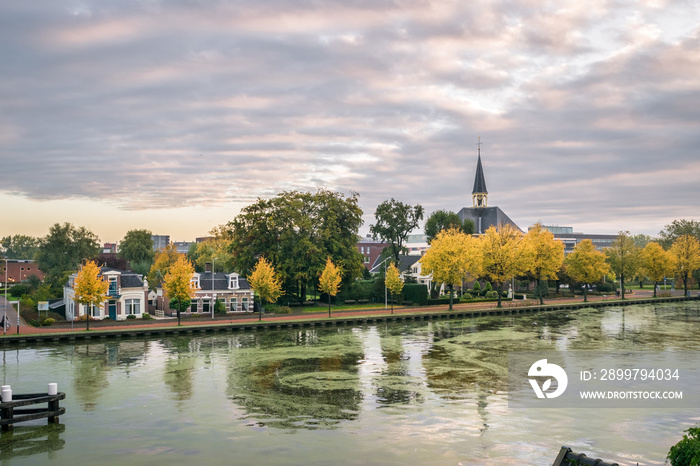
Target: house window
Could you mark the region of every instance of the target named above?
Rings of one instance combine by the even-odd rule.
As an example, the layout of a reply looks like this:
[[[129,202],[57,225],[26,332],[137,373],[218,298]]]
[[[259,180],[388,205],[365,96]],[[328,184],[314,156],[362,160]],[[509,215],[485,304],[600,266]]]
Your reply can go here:
[[[141,310],[141,308],[140,304],[141,300],[139,299],[126,299],[125,302],[126,309],[125,311],[126,315],[136,314],[140,314]]]
[[[368,264],[370,263],[370,259],[369,256],[364,256],[364,263]]]
[[[192,286],[196,289],[199,289],[200,287],[199,275],[197,274],[196,276],[195,274],[191,280],[191,282]]]
[[[237,289],[239,288],[238,277],[233,275],[229,277],[229,289]]]
[[[99,307],[94,305],[92,306],[85,305],[86,310],[86,314],[91,308],[91,312],[89,312],[92,317],[100,317],[100,311]]]
[[[248,299],[247,297],[243,297],[242,300],[242,311],[247,312],[248,310]]]
[[[117,282],[116,277],[110,277],[109,280],[109,292],[107,292],[111,295],[116,295],[117,293]]]
[[[238,310],[237,307],[237,299],[236,297],[232,297],[230,300],[230,310],[231,312],[235,312]]]

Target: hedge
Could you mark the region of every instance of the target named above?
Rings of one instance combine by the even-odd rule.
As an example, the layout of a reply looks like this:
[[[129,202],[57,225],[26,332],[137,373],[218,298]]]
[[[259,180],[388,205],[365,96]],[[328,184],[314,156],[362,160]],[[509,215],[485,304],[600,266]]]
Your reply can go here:
[[[428,290],[426,286],[422,284],[409,284],[404,285],[402,292],[403,297],[405,301],[411,301],[418,305],[424,305],[428,300]]]

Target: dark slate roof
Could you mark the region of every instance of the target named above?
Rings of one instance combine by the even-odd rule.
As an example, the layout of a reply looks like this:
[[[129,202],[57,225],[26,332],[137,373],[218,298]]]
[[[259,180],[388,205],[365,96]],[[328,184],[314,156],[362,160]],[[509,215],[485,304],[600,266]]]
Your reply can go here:
[[[499,207],[493,206],[495,207],[475,208],[464,207],[458,214],[460,220],[470,219],[474,222],[475,228],[475,234],[483,234],[490,226],[494,226],[497,228],[504,224],[509,224],[521,231],[522,231]]]
[[[106,272],[119,272],[120,274],[121,287],[128,288],[142,288],[144,284],[142,279],[140,275],[130,271],[126,271],[114,268],[104,266],[100,268],[100,273],[104,274]]]
[[[481,193],[487,194],[488,192],[486,186],[482,165],[480,156],[479,154],[478,159],[476,173],[474,182],[474,186],[472,194]]]
[[[421,256],[407,255],[399,256],[399,264],[398,268],[399,272],[403,272],[410,271],[413,265],[421,259]]]
[[[144,284],[141,278],[136,274],[122,274],[120,278],[121,282],[121,288],[142,288]]]
[[[229,280],[225,273],[214,273],[214,290],[229,290],[228,286]],[[203,291],[212,290],[212,276],[211,272],[204,272],[200,274],[200,289]],[[239,277],[239,290],[245,290],[250,289],[250,286],[246,279]]]

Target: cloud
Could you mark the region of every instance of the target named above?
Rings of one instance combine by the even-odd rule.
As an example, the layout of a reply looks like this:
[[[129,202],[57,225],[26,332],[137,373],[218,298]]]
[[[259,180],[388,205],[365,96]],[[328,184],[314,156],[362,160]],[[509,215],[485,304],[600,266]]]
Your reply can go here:
[[[605,0],[547,5],[528,1],[472,2],[383,1],[331,2],[294,1],[254,2],[152,2],[137,2],[11,3],[0,7],[0,56],[5,71],[0,86],[0,191],[36,200],[98,199],[131,211],[242,203],[290,189],[330,189],[359,192],[368,225],[377,204],[389,198],[455,211],[471,203],[477,137],[481,136],[491,203],[496,202],[518,223],[584,223],[583,219],[606,219],[608,232],[626,228],[625,224],[658,223],[646,228],[657,232],[669,218],[693,217],[691,199],[700,194],[696,184],[700,83],[695,77],[700,62],[699,6],[685,1],[651,2],[633,6]]]

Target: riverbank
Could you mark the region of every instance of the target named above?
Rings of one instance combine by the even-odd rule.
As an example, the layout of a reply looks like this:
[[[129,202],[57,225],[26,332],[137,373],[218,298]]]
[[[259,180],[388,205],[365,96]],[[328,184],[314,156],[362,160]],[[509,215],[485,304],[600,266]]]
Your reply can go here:
[[[320,327],[346,325],[359,325],[392,322],[473,317],[496,315],[513,315],[552,311],[559,311],[616,306],[698,300],[700,297],[666,297],[662,298],[644,297],[623,300],[594,295],[585,303],[580,298],[550,299],[543,306],[530,301],[523,305],[517,301],[505,302],[503,307],[498,308],[495,303],[455,304],[451,311],[445,306],[415,307],[395,307],[393,312],[385,308],[334,312],[331,317],[320,307],[318,313],[309,313],[301,315],[266,315],[260,320],[258,314],[234,317],[226,316],[212,318],[204,317],[181,319],[181,325],[177,325],[177,319],[173,318],[146,320],[133,320],[118,322],[93,321],[87,331],[84,322],[68,323],[53,327],[35,327],[20,325],[20,333],[16,334],[16,327],[11,327],[6,335],[0,335],[0,346],[46,342],[68,341],[175,334],[183,334],[287,328]]]

